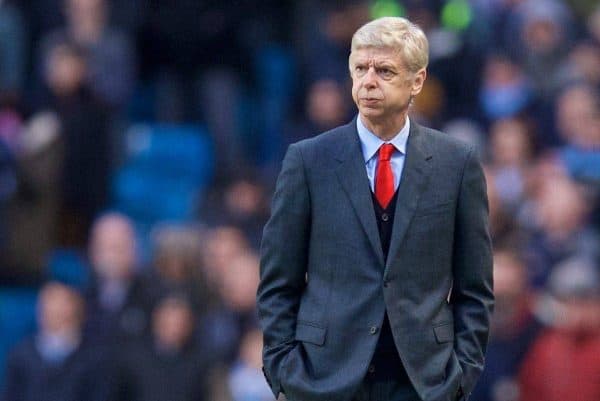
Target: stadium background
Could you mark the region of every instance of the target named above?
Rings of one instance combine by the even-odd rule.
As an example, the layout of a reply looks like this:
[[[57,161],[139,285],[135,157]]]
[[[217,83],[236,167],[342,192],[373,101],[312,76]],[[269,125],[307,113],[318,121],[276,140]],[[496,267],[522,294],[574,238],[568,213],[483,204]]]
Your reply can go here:
[[[431,42],[427,84],[410,111],[412,119],[477,145],[485,164],[490,200],[497,302],[486,368],[472,401],[600,401],[600,259],[598,191],[600,182],[600,5],[594,0],[434,0],[380,1],[124,0],[0,0],[0,400],[213,400],[256,401],[273,399],[260,370],[261,341],[253,300],[258,279],[258,246],[280,160],[287,145],[348,121],[356,114],[350,98],[347,59],[352,32],[372,17],[401,14],[420,24]]]

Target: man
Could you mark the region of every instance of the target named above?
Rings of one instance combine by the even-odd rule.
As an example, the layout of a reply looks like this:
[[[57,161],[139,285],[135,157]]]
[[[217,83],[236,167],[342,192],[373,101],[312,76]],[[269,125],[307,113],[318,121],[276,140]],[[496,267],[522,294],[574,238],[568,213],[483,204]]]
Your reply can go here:
[[[272,205],[272,215],[265,228],[262,245],[261,280],[257,294],[259,315],[264,332],[263,371],[276,397],[282,391],[290,401],[448,401],[467,398],[482,370],[493,300],[491,248],[488,231],[488,213],[485,180],[474,150],[436,131],[419,126],[406,117],[411,100],[421,91],[426,75],[428,45],[424,32],[404,18],[382,18],[362,26],[353,37],[349,65],[353,82],[352,95],[360,113],[352,123],[290,146],[284,159]]]
[[[0,398],[6,401],[85,401],[106,400],[108,389],[108,383],[102,375],[106,362],[106,358],[88,345],[83,338],[82,327],[84,316],[84,302],[80,294],[72,288],[58,282],[49,282],[42,287],[38,300],[38,333],[20,343],[10,354],[7,363],[7,375],[5,392]]]
[[[134,342],[122,350],[119,360],[119,366],[116,370],[116,378],[111,399],[115,401],[203,401],[208,399],[206,378],[209,374],[209,366],[206,352],[200,348],[193,336],[195,319],[191,301],[182,293],[175,292],[164,295],[152,312],[151,336],[146,340]]]
[[[117,212],[109,212],[96,219],[92,227],[88,250],[93,274],[92,283],[86,294],[87,300],[87,310],[86,333],[95,345],[107,346],[111,348],[118,342],[137,339],[145,334],[148,325],[151,301],[150,297],[144,283],[136,273],[137,256],[136,247],[136,237],[134,223],[126,216]]]

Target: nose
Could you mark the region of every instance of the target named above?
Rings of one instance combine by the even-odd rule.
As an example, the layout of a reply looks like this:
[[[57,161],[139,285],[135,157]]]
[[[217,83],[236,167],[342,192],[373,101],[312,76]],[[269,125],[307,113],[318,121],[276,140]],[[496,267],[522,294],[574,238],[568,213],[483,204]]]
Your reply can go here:
[[[363,86],[368,89],[373,88],[377,86],[377,75],[374,67],[371,66],[366,73],[363,78]]]

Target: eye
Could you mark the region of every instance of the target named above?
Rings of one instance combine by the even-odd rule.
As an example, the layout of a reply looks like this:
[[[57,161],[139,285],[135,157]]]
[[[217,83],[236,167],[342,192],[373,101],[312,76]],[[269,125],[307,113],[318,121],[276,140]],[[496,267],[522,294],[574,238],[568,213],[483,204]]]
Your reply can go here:
[[[388,68],[379,68],[377,71],[378,75],[385,79],[391,79],[395,74],[395,72]]]
[[[361,65],[357,65],[354,67],[354,71],[358,74],[361,75],[365,73],[367,69],[366,68],[365,66]]]

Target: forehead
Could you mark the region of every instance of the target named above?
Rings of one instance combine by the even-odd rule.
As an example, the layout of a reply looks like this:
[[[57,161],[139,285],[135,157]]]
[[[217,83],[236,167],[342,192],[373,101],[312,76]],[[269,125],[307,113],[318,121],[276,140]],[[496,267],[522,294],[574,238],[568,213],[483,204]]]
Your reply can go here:
[[[390,48],[383,48],[367,47],[365,48],[360,48],[352,51],[351,57],[351,61],[355,63],[392,64],[401,68],[403,65],[399,52],[397,50]]]

